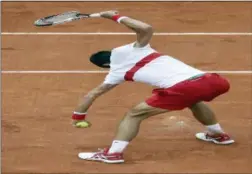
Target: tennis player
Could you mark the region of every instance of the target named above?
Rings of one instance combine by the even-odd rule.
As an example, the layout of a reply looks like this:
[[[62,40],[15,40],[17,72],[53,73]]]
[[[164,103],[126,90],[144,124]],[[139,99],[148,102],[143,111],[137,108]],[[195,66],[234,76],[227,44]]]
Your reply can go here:
[[[136,82],[141,82],[157,87],[153,91],[151,96],[139,104],[128,111],[125,115],[118,128],[115,138],[110,146],[97,152],[87,152],[79,153],[79,158],[87,160],[101,161],[107,163],[124,163],[123,152],[131,140],[137,136],[141,122],[148,118],[165,112],[181,110],[185,108],[189,108],[196,119],[206,127],[207,131],[196,134],[196,138],[205,141],[221,145],[231,144],[235,142],[228,134],[224,132],[217,120],[213,112],[203,101],[209,102],[218,96],[228,92],[230,86],[227,80],[215,73],[208,73],[194,68],[170,56],[164,55],[151,48],[149,43],[153,34],[153,29],[150,25],[132,18],[120,15],[117,11],[108,11],[100,13],[103,18],[110,19],[123,25],[133,30],[136,34],[136,41],[132,43],[115,48],[110,51],[103,51],[96,53],[91,56],[90,61],[100,67],[111,68],[103,83],[98,86],[85,95],[76,108],[72,116],[73,122],[76,123],[86,119],[88,109],[98,97],[114,88],[125,81]]]

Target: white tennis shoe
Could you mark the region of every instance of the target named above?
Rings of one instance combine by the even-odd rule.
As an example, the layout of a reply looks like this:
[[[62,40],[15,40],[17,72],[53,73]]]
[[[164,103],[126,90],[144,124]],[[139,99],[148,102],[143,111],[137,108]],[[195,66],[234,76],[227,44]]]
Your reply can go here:
[[[212,135],[208,134],[210,133],[206,133],[200,132],[202,133],[198,133],[195,135],[197,139],[209,142],[212,142],[216,144],[225,145],[231,144],[235,142],[228,134],[224,133]]]
[[[123,163],[124,161],[123,154],[121,153],[108,153],[109,149],[110,148],[107,148],[103,149],[99,149],[99,151],[97,152],[82,152],[78,154],[78,156],[80,159],[92,161],[98,161],[106,163],[114,164],[119,163]]]

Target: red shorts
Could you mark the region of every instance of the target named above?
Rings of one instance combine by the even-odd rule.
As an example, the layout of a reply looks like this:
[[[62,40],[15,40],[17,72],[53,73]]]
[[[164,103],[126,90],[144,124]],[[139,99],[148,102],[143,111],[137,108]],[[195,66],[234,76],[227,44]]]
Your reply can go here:
[[[169,88],[163,89],[164,88],[154,89],[152,93],[153,95],[145,101],[147,104],[153,107],[165,109],[170,110],[181,110],[187,107],[191,107],[192,105],[197,103],[201,101],[210,101],[220,95],[225,93],[229,90],[230,86],[228,81],[219,75],[214,73],[208,73],[201,76],[191,80],[186,80],[175,85]]]

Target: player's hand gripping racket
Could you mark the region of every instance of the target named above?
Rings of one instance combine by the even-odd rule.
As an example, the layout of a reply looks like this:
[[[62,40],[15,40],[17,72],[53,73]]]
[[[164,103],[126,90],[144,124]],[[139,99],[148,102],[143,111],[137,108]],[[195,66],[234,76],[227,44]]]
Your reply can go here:
[[[60,14],[52,15],[39,19],[34,22],[34,25],[39,26],[37,27],[48,26],[55,25],[73,21],[75,20],[79,20],[83,18],[90,18],[97,17],[101,17],[100,13],[87,14],[83,14],[77,11],[68,11],[70,12],[65,12]]]

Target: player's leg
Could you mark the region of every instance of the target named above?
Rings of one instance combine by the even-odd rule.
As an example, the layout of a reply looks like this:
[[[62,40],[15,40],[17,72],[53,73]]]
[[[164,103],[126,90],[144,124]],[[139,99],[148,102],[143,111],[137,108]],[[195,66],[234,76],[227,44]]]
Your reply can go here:
[[[127,113],[120,123],[115,137],[110,147],[103,150],[99,152],[89,153],[83,152],[85,153],[79,153],[79,157],[82,159],[88,160],[101,161],[107,163],[123,163],[124,161],[123,156],[123,152],[131,140],[136,137],[139,131],[140,125],[142,121],[152,116],[167,112],[169,111],[165,109],[161,109],[150,106],[146,103],[142,102]]]
[[[157,108],[150,106],[145,102],[142,102],[128,112],[122,120],[119,125],[118,130],[115,137],[116,140],[128,141],[128,142],[135,138],[138,133],[141,122],[147,118],[148,118],[151,116],[157,115],[163,113],[168,112],[168,110],[164,109]]]
[[[207,130],[207,132],[203,132],[199,133],[196,134],[196,138],[206,141],[213,142],[217,144],[230,144],[234,143],[234,140],[230,138],[230,136],[224,132],[217,120],[215,115],[213,111],[205,104],[202,102],[198,102],[200,103],[195,104],[191,107],[190,108],[195,118],[201,123],[206,126]]]
[[[194,102],[194,104],[192,104],[190,108],[195,118],[204,125],[205,125],[207,129],[207,133],[200,133],[196,134],[196,137],[201,140],[213,142],[217,144],[231,144],[234,142],[223,130],[218,122],[214,113],[207,105],[202,102]],[[229,91],[230,86],[227,80],[219,75],[217,74],[207,74],[202,78],[198,80],[194,81],[193,80],[190,84],[193,88],[197,88],[198,89],[197,94],[195,99],[199,101],[211,101],[215,98]],[[194,99],[195,95],[192,95],[192,99]]]
[[[217,120],[215,115],[213,111],[205,104],[202,102],[198,102],[200,103],[197,103],[190,107],[190,109],[192,112],[194,116],[198,121],[204,125],[212,125],[217,124]],[[216,130],[216,132],[222,132],[222,130]]]

